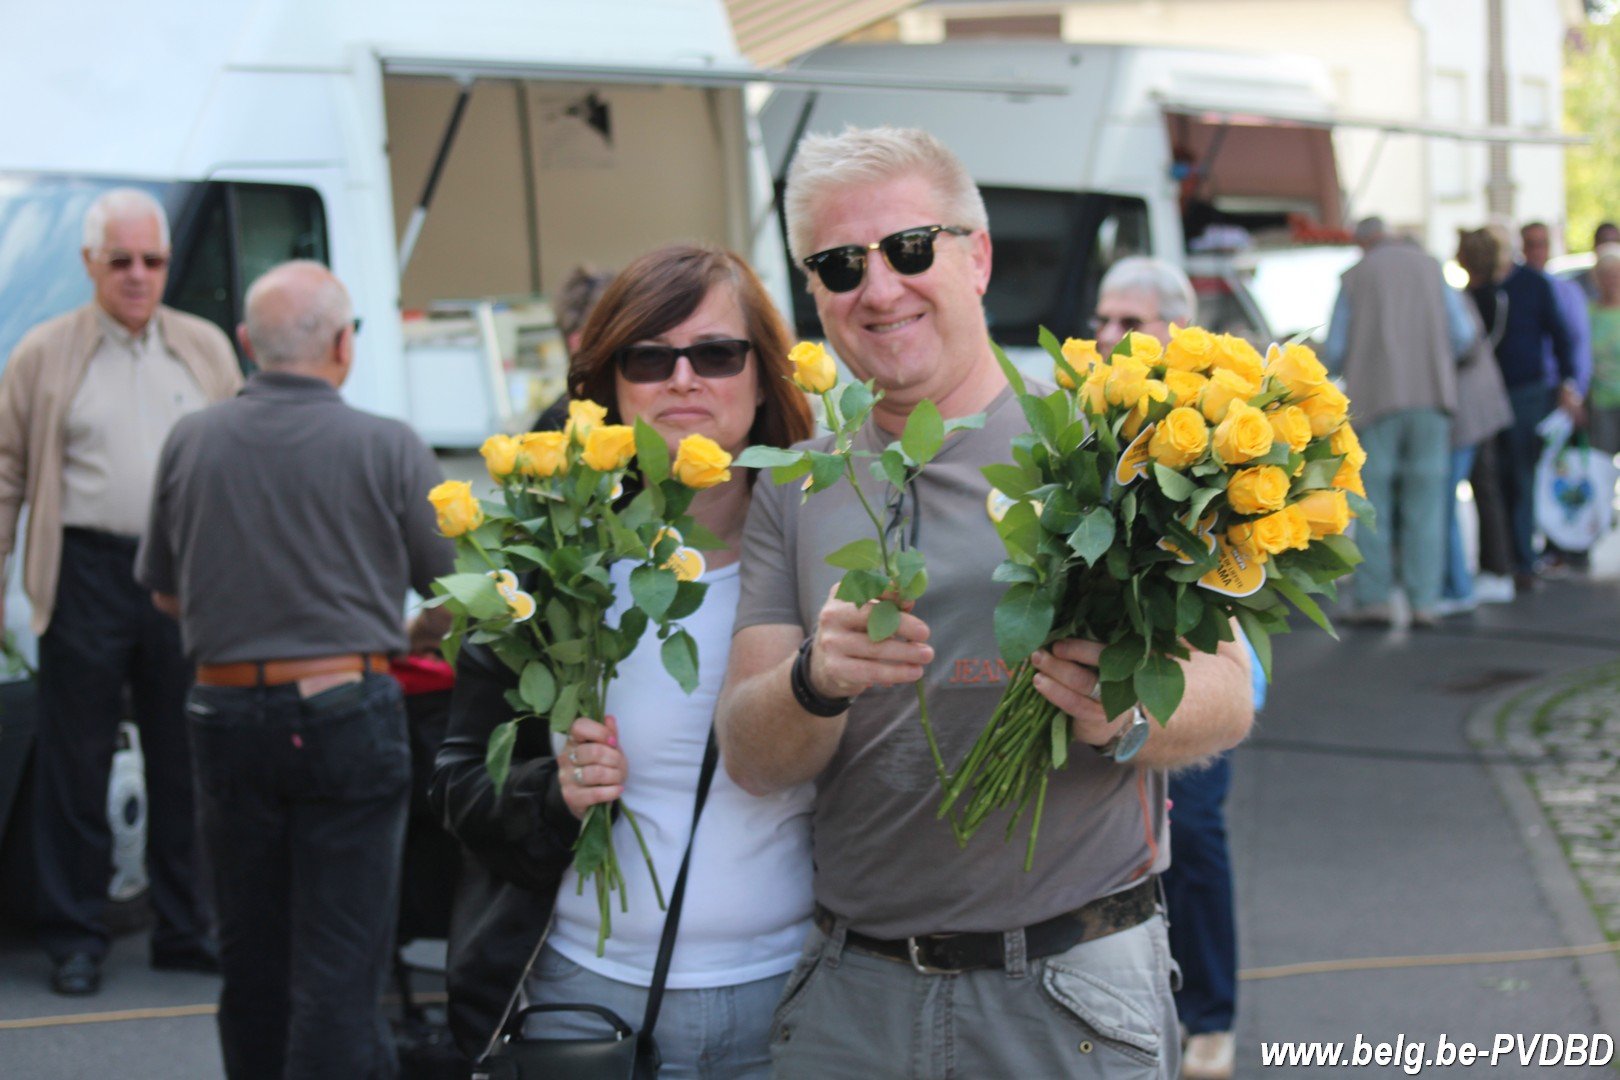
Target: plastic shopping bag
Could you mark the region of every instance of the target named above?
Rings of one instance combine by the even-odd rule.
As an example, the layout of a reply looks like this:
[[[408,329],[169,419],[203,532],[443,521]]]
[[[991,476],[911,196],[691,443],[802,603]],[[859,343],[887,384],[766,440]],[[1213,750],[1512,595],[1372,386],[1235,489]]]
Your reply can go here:
[[[1582,434],[1574,434],[1567,414],[1556,409],[1538,428],[1546,441],[1537,469],[1534,494],[1537,524],[1550,541],[1567,552],[1586,552],[1611,528],[1617,471],[1611,455],[1591,448]]]

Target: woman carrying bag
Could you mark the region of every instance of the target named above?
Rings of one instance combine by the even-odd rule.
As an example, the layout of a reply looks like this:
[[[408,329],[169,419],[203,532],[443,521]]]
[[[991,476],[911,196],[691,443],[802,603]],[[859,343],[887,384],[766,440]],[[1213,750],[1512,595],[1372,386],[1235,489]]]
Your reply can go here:
[[[581,719],[556,746],[542,723],[521,725],[508,784],[497,799],[483,767],[488,732],[514,715],[504,696],[517,678],[482,646],[462,649],[448,736],[439,754],[432,796],[446,823],[481,871],[458,899],[450,960],[451,1023],[459,1044],[475,1059],[490,1048],[499,1027],[516,1036],[491,1066],[519,1077],[524,1051],[610,1049],[617,1036],[603,1008],[640,1036],[648,1018],[656,1018],[655,1041],[666,1079],[765,1077],[769,1070],[767,1033],[777,1000],[805,939],[812,908],[808,786],[760,799],[741,791],[715,762],[710,737],[713,707],[724,678],[738,588],[737,559],[753,470],[735,470],[731,479],[698,494],[692,515],[727,546],[705,553],[706,600],[682,625],[698,640],[700,686],[687,696],[664,671],[650,634],[624,663],[609,690],[605,725]],[[651,252],[625,268],[592,312],[568,377],[572,395],[608,405],[608,424],[647,420],[674,447],[688,434],[704,434],[734,455],[755,443],[784,446],[808,438],[813,427],[806,399],[787,379],[789,336],[754,273],[733,252],[678,244]],[[671,906],[666,918],[626,820],[614,823],[629,911],[616,911],[603,956],[596,956],[598,917],[593,890],[580,893],[569,853],[581,816],[591,805],[620,798],[635,812]],[[555,1078],[607,1075],[591,1065],[559,1066],[546,1057]],[[629,604],[628,587],[615,576],[621,606]],[[700,779],[711,778],[706,800],[699,804]],[[521,978],[525,1008],[513,1010]]]

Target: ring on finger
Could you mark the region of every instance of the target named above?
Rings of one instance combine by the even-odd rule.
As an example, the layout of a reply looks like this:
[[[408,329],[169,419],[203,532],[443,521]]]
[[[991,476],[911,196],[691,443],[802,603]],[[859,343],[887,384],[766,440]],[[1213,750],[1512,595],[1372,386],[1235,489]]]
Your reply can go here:
[[[570,749],[568,753],[568,758],[571,764],[578,765],[579,761],[577,754],[577,749]]]
[[[583,784],[583,769],[579,767],[575,767],[572,771],[572,778],[576,784]]]
[[[1086,692],[1085,696],[1091,700],[1100,703],[1101,697],[1101,689],[1100,678],[1098,678],[1091,689]]]

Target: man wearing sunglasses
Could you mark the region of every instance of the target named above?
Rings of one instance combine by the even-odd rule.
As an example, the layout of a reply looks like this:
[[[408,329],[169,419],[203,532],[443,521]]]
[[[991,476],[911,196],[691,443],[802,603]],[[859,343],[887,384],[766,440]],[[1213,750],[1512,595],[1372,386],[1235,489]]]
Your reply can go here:
[[[174,620],[153,611],[132,573],[136,546],[145,528],[156,461],[167,432],[181,416],[234,394],[242,380],[229,340],[212,324],[161,305],[170,248],[163,206],[139,189],[113,189],[98,197],[85,215],[82,257],[94,290],[92,302],[35,326],[18,344],[0,378],[0,559],[12,554],[21,507],[29,507],[23,578],[39,640],[35,829],[39,882],[38,934],[56,965],[52,988],[63,994],[94,994],[110,938],[105,918],[111,847],[107,810],[108,781],[126,685],[145,760],[148,813],[147,859],[155,918],[150,959],[156,968],[211,970],[216,966],[198,907],[194,865],[192,778],[182,708],[191,677]]]
[[[1004,551],[989,514],[990,490],[979,467],[1011,459],[1011,441],[1029,429],[991,350],[982,302],[991,269],[991,243],[982,198],[958,159],[924,131],[855,130],[804,139],[797,150],[785,197],[790,236],[831,345],[856,377],[875,380],[885,397],[855,448],[873,452],[897,437],[918,401],[932,399],[947,419],[984,412],[983,429],[958,433],[902,495],[859,469],[868,502],[893,507],[891,536],[926,553],[931,585],[891,639],[875,644],[867,634],[867,612],[831,597],[839,573],[824,556],[871,533],[853,493],[844,485],[802,501],[794,486],[757,485],[744,540],[741,601],[717,726],[730,775],[757,796],[813,779],[816,924],[777,1013],[772,1045],[777,1078],[1176,1075],[1179,1049],[1168,952],[1155,875],[1166,866],[1165,771],[1235,745],[1253,723],[1247,659],[1236,647],[1186,660],[1187,697],[1168,727],[1139,725],[1132,714],[1109,718],[1093,697],[1100,645],[1066,640],[1036,654],[1037,688],[1071,716],[1075,750],[1066,769],[1052,775],[1032,873],[1022,871],[1023,844],[1004,844],[991,828],[962,850],[936,814],[941,795],[910,683],[924,680],[930,714],[947,765],[960,763],[1007,686],[989,616],[1005,587],[991,579]]]

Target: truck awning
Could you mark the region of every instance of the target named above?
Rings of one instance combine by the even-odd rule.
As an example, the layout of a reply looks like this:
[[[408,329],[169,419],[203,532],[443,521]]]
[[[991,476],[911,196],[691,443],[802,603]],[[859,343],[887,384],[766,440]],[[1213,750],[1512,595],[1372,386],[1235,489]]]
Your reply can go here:
[[[1592,140],[1589,135],[1530,129],[1448,124],[1428,121],[1332,114],[1309,114],[1280,111],[1233,110],[1162,95],[1155,95],[1163,111],[1215,126],[1258,127],[1354,128],[1379,131],[1388,134],[1406,134],[1470,142],[1555,146],[1586,145]]]
[[[739,87],[751,84],[765,84],[820,91],[866,91],[879,90],[996,93],[1019,95],[1062,96],[1069,92],[1067,85],[1006,80],[975,80],[946,76],[932,78],[807,69],[766,70],[742,64],[702,66],[692,65],[651,65],[465,60],[428,57],[384,56],[381,62],[385,75],[446,77],[469,83],[481,79],[514,79],[714,87]]]

